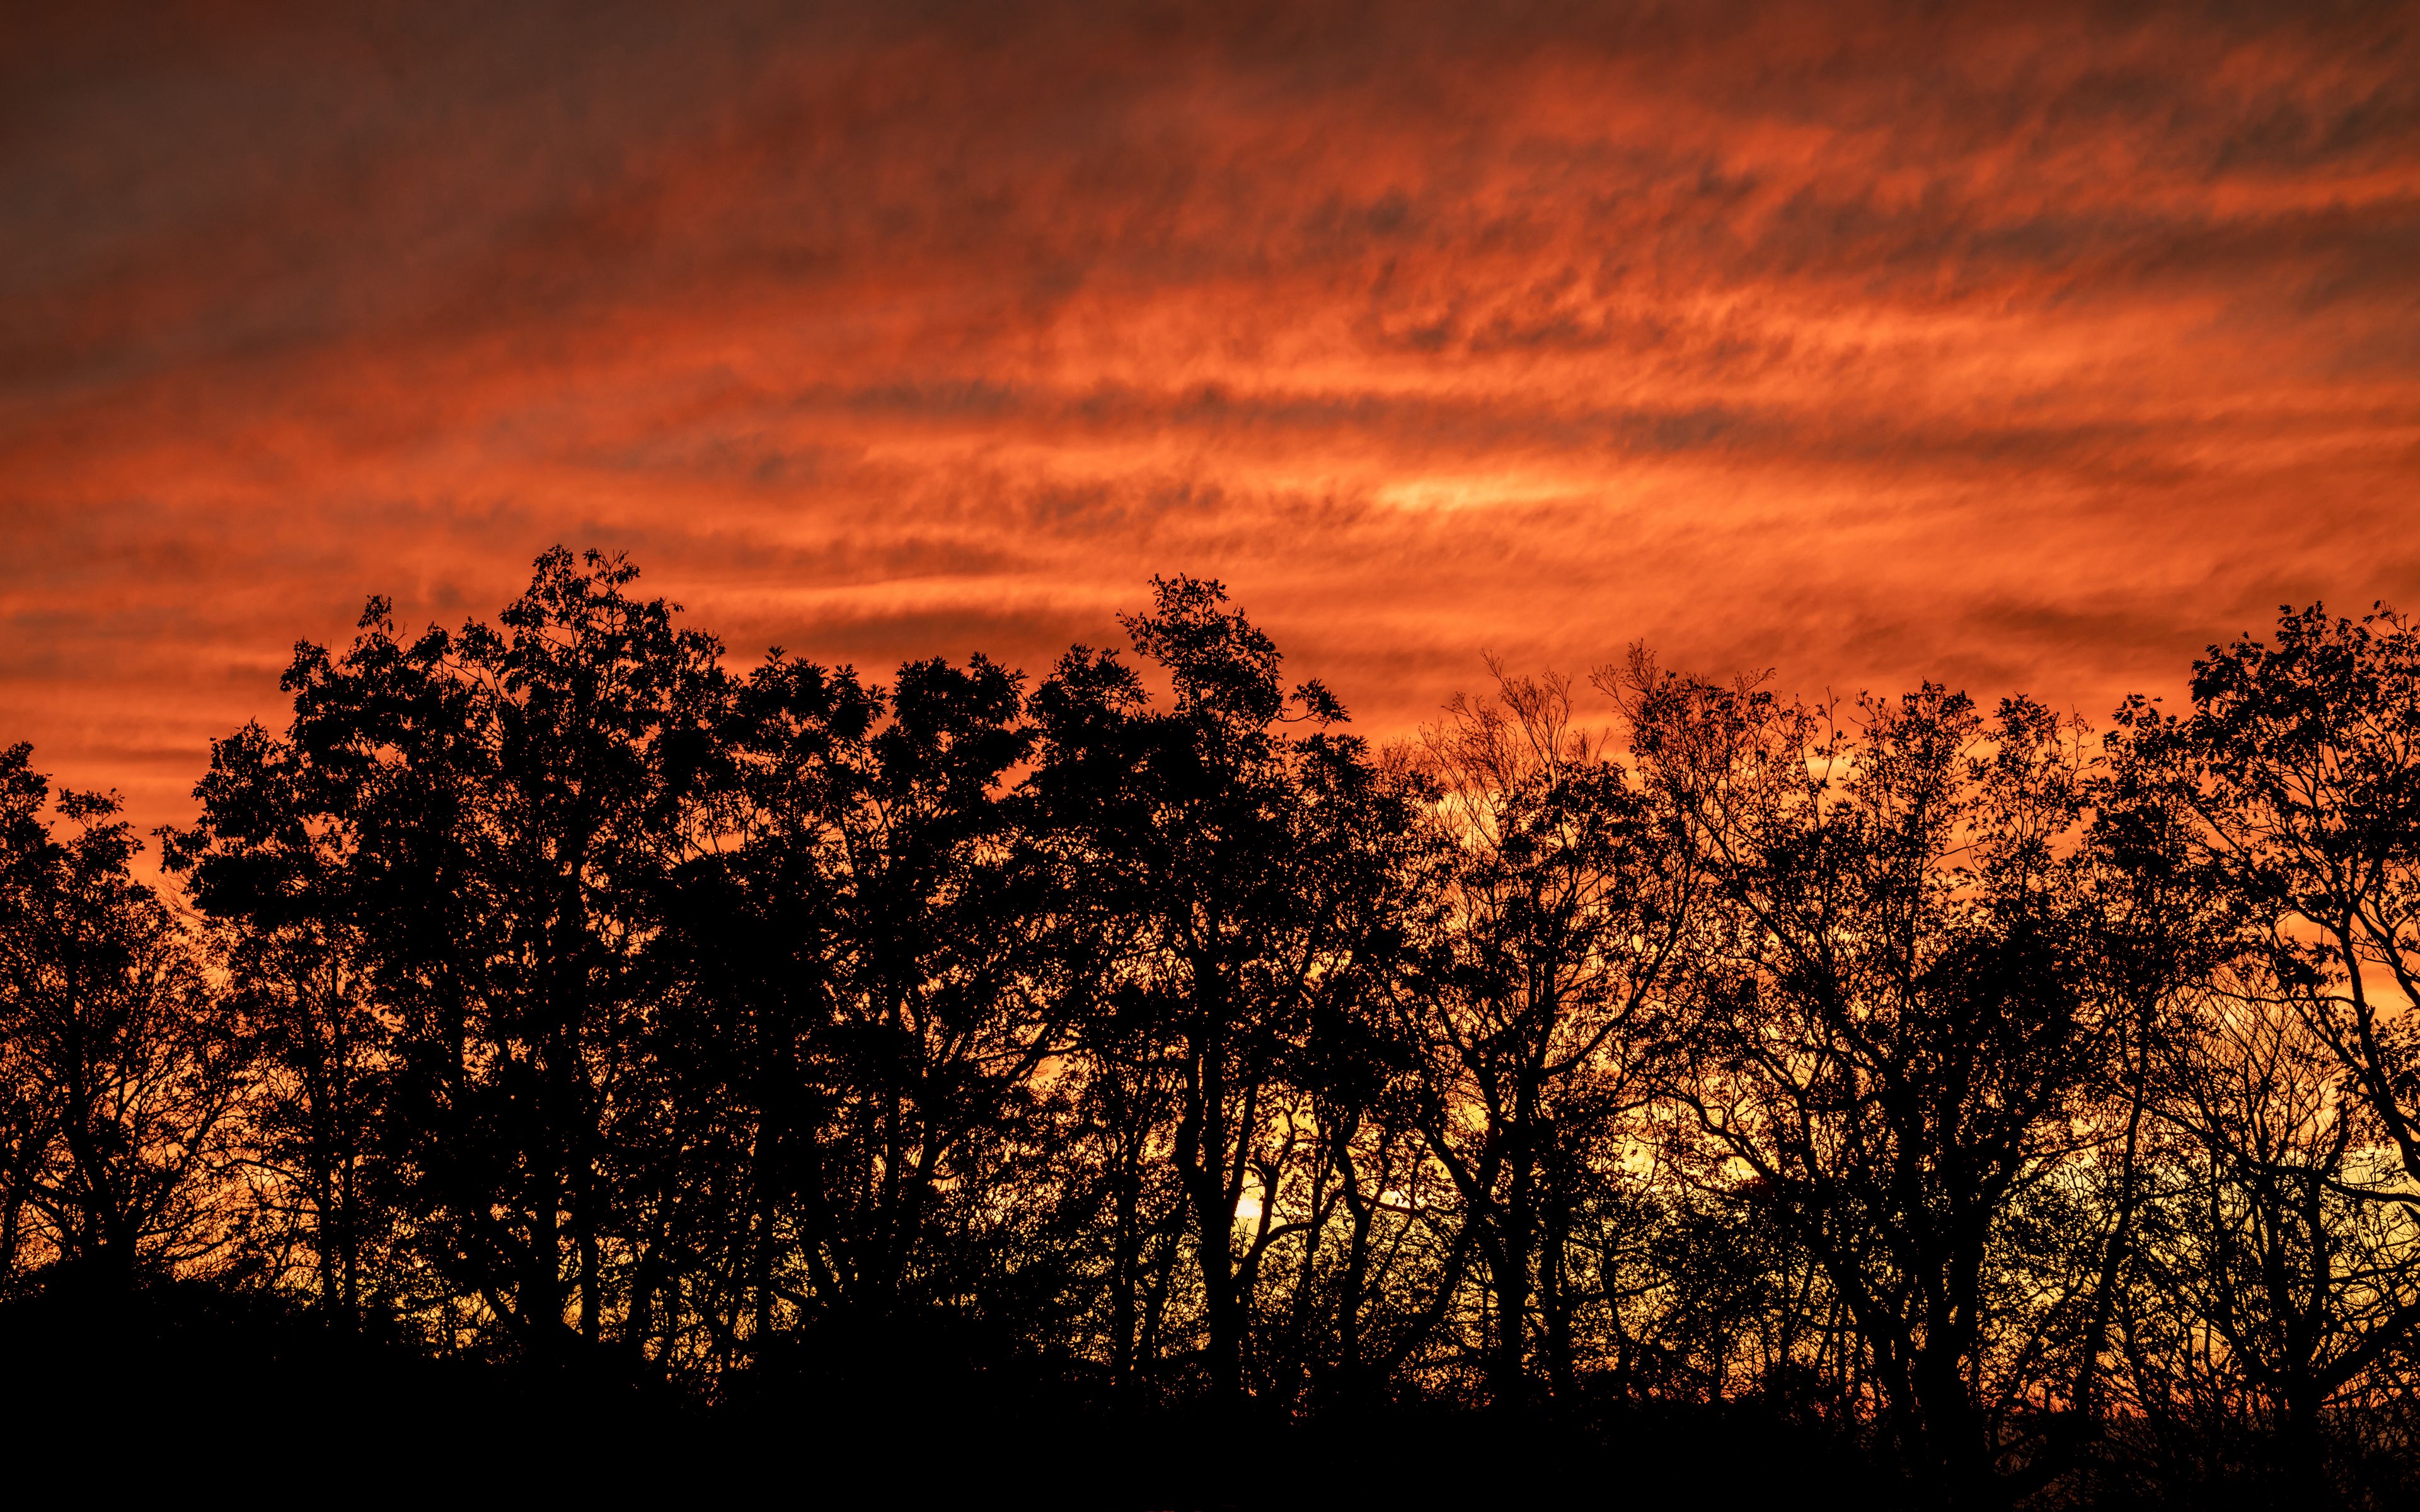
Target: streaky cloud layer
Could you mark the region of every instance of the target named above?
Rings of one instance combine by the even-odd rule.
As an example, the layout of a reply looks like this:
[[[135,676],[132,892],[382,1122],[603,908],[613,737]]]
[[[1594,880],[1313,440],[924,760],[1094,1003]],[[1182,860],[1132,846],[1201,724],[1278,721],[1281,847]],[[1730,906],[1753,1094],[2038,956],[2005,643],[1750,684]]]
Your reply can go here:
[[[744,658],[767,644],[876,671],[904,656],[984,651],[1037,671],[1069,640],[1108,641],[1155,570],[1214,574],[1378,735],[1404,733],[1479,672],[1479,650],[1581,670],[1642,637],[1698,669],[1768,668],[1809,692],[1946,680],[1985,696],[2022,689],[2098,716],[2127,688],[2173,691],[2194,652],[2293,601],[2420,603],[2420,11],[2382,5],[1962,10],[1891,5],[1466,6],[1095,6],[629,7],[88,10],[27,30],[0,69],[0,731],[72,783],[125,787],[144,823],[178,819],[210,736],[279,710],[274,680],[296,637],[342,641],[370,592],[413,621],[491,612],[552,542],[623,549]]]

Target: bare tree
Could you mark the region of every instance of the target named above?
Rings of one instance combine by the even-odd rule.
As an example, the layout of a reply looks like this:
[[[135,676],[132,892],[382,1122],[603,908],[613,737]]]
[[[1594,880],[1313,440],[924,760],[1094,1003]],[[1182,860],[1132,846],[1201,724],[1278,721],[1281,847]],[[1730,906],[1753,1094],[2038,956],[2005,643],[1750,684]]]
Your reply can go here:
[[[2397,1160],[2366,1103],[2340,1095],[2341,1072],[2300,985],[2256,958],[2218,977],[2161,1040],[2154,1108],[2169,1134],[2151,1170],[2139,1257],[2145,1279],[2128,1332],[2133,1401],[2151,1422],[2200,1445],[2221,1444],[2237,1425],[2265,1427],[2282,1439],[2285,1468],[2305,1487],[2321,1483],[2325,1412],[2370,1398],[2379,1369],[2408,1346],[2420,1323],[2420,1230],[2413,1201],[2376,1201]]]
[[[1852,728],[1824,708],[1783,703],[1751,685],[1719,687],[1657,673],[1642,655],[1608,682],[1623,695],[1643,761],[1720,895],[1721,912],[1707,925],[1676,1077],[1676,1154],[1700,1183],[1751,1193],[1814,1257],[1862,1342],[1893,1433],[1932,1494],[1952,1500],[2002,1499],[2051,1473],[2045,1457],[2004,1480],[2009,1422],[2040,1320],[2018,1274],[2030,1236],[2017,1220],[2028,1203],[2055,1201],[2061,1173],[2107,1136],[2086,1100],[2106,1040],[2106,1006],[2089,995],[2087,864],[2079,848],[2086,764],[2074,726],[2034,704],[2011,701],[1987,721],[1964,697],[1930,685],[1895,702],[1863,699]]]
[[[1677,969],[1698,873],[1644,795],[1608,756],[1606,735],[1575,727],[1569,680],[1556,675],[1512,677],[1491,659],[1495,697],[1455,697],[1443,721],[1422,733],[1427,770],[1438,792],[1435,819],[1450,861],[1441,873],[1448,905],[1439,960],[1423,981],[1413,1031],[1425,1088],[1420,1121],[1433,1157],[1450,1175],[1488,1282],[1487,1393],[1499,1411],[1518,1412],[1530,1394],[1533,1337],[1551,1390],[1567,1396],[1575,1390],[1575,1320],[1592,1287],[1576,1268],[1575,1226],[1595,1184],[1619,1174],[1622,1121],[1646,1101],[1646,1060],[1660,1002]]]
[[[23,1255],[29,1214],[50,1257],[112,1287],[203,1267],[227,1254],[242,1213],[228,1191],[237,1166],[238,1106],[247,1088],[247,1041],[215,997],[194,940],[171,910],[130,872],[138,848],[113,795],[64,791],[54,805],[64,839],[39,814],[50,794],[22,744],[0,757],[0,1011],[19,1143],[12,1154],[12,1260]]]

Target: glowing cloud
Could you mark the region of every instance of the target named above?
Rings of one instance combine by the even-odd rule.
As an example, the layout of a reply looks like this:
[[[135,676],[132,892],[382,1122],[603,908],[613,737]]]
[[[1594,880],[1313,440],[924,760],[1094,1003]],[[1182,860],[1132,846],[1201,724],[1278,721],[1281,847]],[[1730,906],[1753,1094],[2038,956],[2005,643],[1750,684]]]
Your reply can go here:
[[[538,11],[412,6],[343,27],[319,12],[85,19],[25,39],[0,65],[0,730],[73,782],[123,785],[147,823],[178,816],[209,736],[276,707],[274,677],[294,637],[343,638],[364,594],[391,593],[407,619],[492,611],[549,543],[619,547],[731,642],[863,663],[978,649],[1037,667],[1068,640],[1107,640],[1152,570],[1215,574],[1378,733],[1402,732],[1475,671],[1479,647],[1580,669],[1644,635],[1690,666],[1778,665],[1789,687],[1896,686],[1925,675],[2102,709],[2126,687],[2170,687],[2194,650],[2293,599],[2420,601],[2420,24],[2378,5],[2100,13],[2049,5],[1993,21],[1891,7],[1537,7],[1521,23],[1403,4],[1163,8],[1113,21],[1095,7],[866,8],[799,23],[775,8]]]

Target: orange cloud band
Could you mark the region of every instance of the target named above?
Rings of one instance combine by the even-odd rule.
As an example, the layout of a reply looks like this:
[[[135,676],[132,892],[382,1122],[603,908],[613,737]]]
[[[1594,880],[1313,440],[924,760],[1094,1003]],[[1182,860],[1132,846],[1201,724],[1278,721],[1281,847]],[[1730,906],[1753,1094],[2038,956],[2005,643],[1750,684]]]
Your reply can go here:
[[[71,783],[121,785],[145,823],[179,818],[209,735],[278,708],[273,680],[294,638],[341,639],[365,593],[390,593],[407,620],[491,612],[551,542],[619,548],[730,641],[864,664],[978,649],[1036,667],[1069,640],[1107,640],[1153,570],[1215,574],[1379,735],[1404,732],[1475,671],[1478,648],[1579,668],[1644,635],[1682,665],[1777,665],[1792,687],[1900,687],[1925,675],[2102,711],[2126,687],[2174,687],[2194,651],[2295,599],[2420,601],[2420,27],[2411,8],[2030,8],[1998,21],[1887,6],[1541,8],[1520,22],[1404,5],[1163,8],[1112,20],[1090,7],[831,12],[404,8],[339,23],[309,10],[78,16],[0,62],[0,730]]]

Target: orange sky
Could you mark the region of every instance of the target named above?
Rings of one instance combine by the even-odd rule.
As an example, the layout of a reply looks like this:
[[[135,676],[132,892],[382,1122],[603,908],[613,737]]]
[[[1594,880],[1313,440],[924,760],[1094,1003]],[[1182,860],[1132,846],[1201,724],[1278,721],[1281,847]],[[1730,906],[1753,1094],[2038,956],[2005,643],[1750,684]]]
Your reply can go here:
[[[211,735],[281,710],[274,680],[297,637],[342,640],[367,593],[390,593],[408,622],[493,612],[550,543],[619,548],[741,653],[770,643],[864,668],[981,649],[1038,671],[1070,640],[1109,640],[1154,571],[1215,575],[1379,736],[1405,733],[1496,652],[1581,672],[1639,637],[1699,671],[1774,666],[1790,689],[1895,687],[1932,675],[1987,696],[2025,689],[2100,717],[2127,687],[2174,691],[2194,651],[2292,602],[2420,599],[2420,10],[2385,5],[2198,8],[1329,5],[912,5],[856,8],[593,6],[204,7],[10,27],[0,73],[0,731],[71,783],[121,787],[144,824],[180,818]]]

